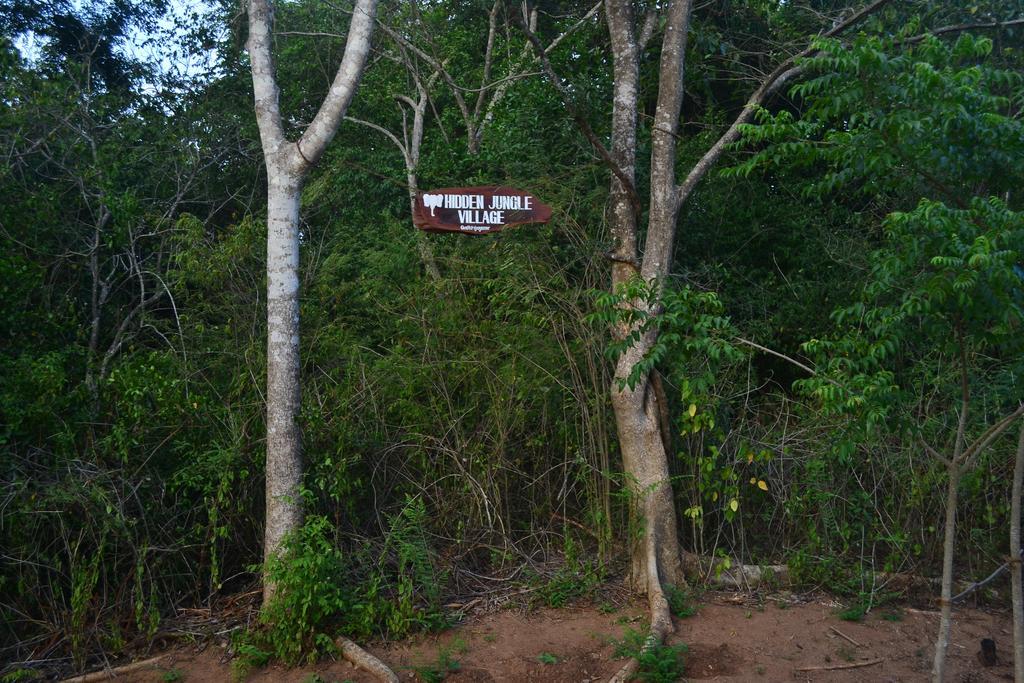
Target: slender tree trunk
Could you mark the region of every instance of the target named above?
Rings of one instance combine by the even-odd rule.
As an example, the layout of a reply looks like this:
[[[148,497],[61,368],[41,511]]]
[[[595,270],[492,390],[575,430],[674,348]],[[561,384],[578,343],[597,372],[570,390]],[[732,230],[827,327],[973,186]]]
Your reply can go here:
[[[302,509],[299,498],[299,489],[303,470],[299,424],[300,396],[299,367],[299,210],[301,190],[300,180],[278,165],[272,168],[268,166],[267,305],[268,310],[267,351],[267,397],[266,522],[264,544],[265,558],[278,552],[285,535],[302,524]],[[264,587],[264,597],[269,600],[273,589],[268,581]]]
[[[932,675],[933,683],[942,683],[945,679],[945,665],[951,630],[953,564],[956,523],[956,510],[958,494],[958,487],[961,471],[960,467],[953,459],[948,466],[948,483],[944,535],[941,591],[940,607],[941,606],[939,631],[936,642]]]
[[[1022,421],[1016,453],[1011,498],[1009,565],[1011,574],[1013,621],[1014,653],[1014,683],[1024,683],[1024,591],[1022,587],[1021,540],[1020,536],[1022,485],[1024,481],[1024,421]]]
[[[254,107],[268,176],[267,301],[268,310],[266,507],[264,545],[264,560],[279,553],[283,538],[302,524],[302,508],[299,493],[303,473],[298,419],[300,407],[299,311],[299,208],[303,182],[330,143],[353,97],[366,62],[376,14],[376,0],[358,0],[354,9],[342,60],[319,110],[296,142],[289,141],[284,134],[272,52],[273,8],[269,0],[248,0],[249,33],[247,43],[253,81]],[[264,577],[264,603],[268,603],[274,595],[274,585]]]
[[[656,332],[651,332],[622,354],[617,364],[612,391],[612,398],[624,468],[633,496],[633,514],[639,517],[644,529],[644,542],[633,549],[630,578],[632,586],[660,602],[661,583],[684,584],[674,504],[657,400],[649,377],[645,377],[632,389],[619,386],[654,344]],[[632,2],[620,0],[606,0],[606,14],[612,46],[614,71],[611,157],[623,175],[635,185],[636,135],[638,123],[639,51]],[[613,243],[612,288],[616,288],[641,274],[639,265],[637,212],[630,195],[636,191],[616,175],[612,175],[610,208]],[[664,244],[656,244],[645,253],[644,263],[657,262],[666,269],[670,257],[660,252]],[[690,6],[686,0],[674,2],[670,11],[679,20],[678,8]],[[667,177],[669,188],[673,187],[674,168],[662,168],[663,178]],[[652,228],[655,212],[660,206],[652,191],[651,208]],[[652,167],[667,160],[663,154],[652,158]],[[660,274],[643,272],[645,280],[657,279]],[[652,602],[652,617],[656,622],[659,618]],[[673,214],[670,229],[674,233],[675,223]],[[623,337],[629,330],[618,330]],[[669,135],[670,146],[675,142]],[[631,302],[640,307],[642,302]]]
[[[685,47],[691,6],[690,0],[674,0],[667,9],[659,75],[659,90],[652,135],[650,208],[647,235],[640,275],[647,282],[660,287],[668,275],[676,236],[679,205],[675,181],[675,139],[682,103]],[[618,391],[613,402],[620,430],[620,440],[624,449],[634,449],[629,461],[633,464],[638,485],[647,499],[645,529],[656,537],[657,574],[647,571],[647,577],[659,577],[662,583],[685,585],[677,528],[677,520],[670,480],[668,457],[663,442],[655,393],[650,385],[650,377],[645,377],[635,391]],[[655,344],[657,331],[653,330],[620,358],[617,377],[625,378]],[[655,559],[645,552],[647,562]]]
[[[645,592],[660,591],[662,584],[685,585],[678,539],[676,514],[668,466],[668,457],[663,444],[656,398],[648,377],[630,389],[627,385],[619,390],[617,381],[613,387],[612,400],[623,463],[632,491],[635,511],[641,513],[645,540],[632,552],[630,580],[635,589]],[[634,366],[650,347],[654,337],[647,343],[638,343],[620,357],[616,372],[616,378],[627,377]],[[661,581],[652,584],[655,576]],[[653,561],[656,567],[648,566]]]
[[[416,234],[417,248],[419,252],[421,260],[428,275],[435,282],[440,281],[441,275],[430,243],[426,234],[422,231],[417,229]],[[409,187],[411,216],[415,214],[415,201],[418,190],[416,171],[410,170],[407,173],[407,182]]]
[[[635,185],[636,143],[638,116],[639,52],[634,33],[634,18],[631,2],[620,0],[606,0],[606,15],[611,41],[613,61],[613,96],[611,157],[625,176]],[[637,216],[629,196],[631,191],[618,176],[613,173],[610,188],[610,224],[613,242],[612,281],[613,289],[622,285],[638,274],[639,260],[637,237]]]

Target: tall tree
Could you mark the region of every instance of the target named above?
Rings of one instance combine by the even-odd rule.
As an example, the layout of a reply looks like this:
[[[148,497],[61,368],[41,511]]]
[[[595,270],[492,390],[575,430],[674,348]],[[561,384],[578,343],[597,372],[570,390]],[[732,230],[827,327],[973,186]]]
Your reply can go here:
[[[555,72],[539,39],[523,20],[523,28],[541,60],[546,74],[560,93],[569,112],[612,173],[610,197],[612,288],[615,292],[637,278],[657,293],[668,279],[674,251],[680,210],[753,114],[754,110],[786,83],[803,73],[797,61],[814,53],[814,45],[781,62],[754,90],[733,122],[679,182],[676,173],[676,150],[684,93],[687,35],[690,25],[692,0],[674,0],[664,7],[640,5],[629,0],[605,0],[605,10],[611,41],[613,68],[611,149],[606,149],[575,102],[571,90]],[[631,312],[612,334],[628,342],[617,360],[611,394],[625,474],[631,489],[634,513],[643,527],[642,541],[632,551],[631,582],[636,589],[647,592],[651,616],[649,645],[660,641],[674,629],[662,584],[684,584],[667,449],[662,427],[667,409],[649,358],[658,340],[657,326],[641,326],[635,321],[657,315],[663,306],[657,294],[624,301]],[[641,56],[659,24],[662,32],[656,106],[651,127],[650,190],[645,242],[640,250],[642,210],[636,175]],[[889,2],[876,0],[833,25],[824,35],[833,37]],[[635,659],[618,673],[615,680],[628,680],[636,671]]]
[[[746,169],[771,159],[816,166],[820,179],[806,189],[808,195],[842,189],[867,195],[886,191],[908,203],[918,199],[915,209],[890,213],[883,224],[885,242],[869,259],[871,277],[859,301],[832,314],[844,334],[835,339],[808,342],[804,349],[820,356],[819,375],[806,383],[827,409],[857,414],[869,426],[880,424],[912,434],[919,445],[945,467],[947,480],[939,627],[933,666],[933,681],[946,680],[946,657],[951,633],[957,506],[961,478],[976,466],[981,456],[1024,412],[1015,389],[1000,391],[999,377],[1019,373],[1021,308],[1019,262],[1024,236],[1020,215],[1008,203],[1008,193],[1020,180],[1017,166],[1024,130],[1008,104],[1020,95],[1018,76],[990,65],[991,41],[964,34],[951,46],[931,34],[898,41],[861,39],[849,45],[820,40],[820,53],[804,63],[808,71],[823,74],[793,89],[807,107],[798,122],[787,112],[763,117],[767,125],[747,128],[749,141],[784,143],[766,146],[747,163]]]
[[[1024,426],[1021,426],[1016,452],[1011,494],[1011,503],[1009,563],[1011,578],[1013,633],[1014,669],[1015,681],[1024,681],[1024,589],[1021,562],[1021,498],[1024,485]]]
[[[303,471],[298,416],[300,404],[299,359],[299,208],[303,183],[334,135],[352,99],[366,63],[376,12],[376,0],[359,0],[354,8],[343,58],[327,94],[315,116],[296,142],[288,139],[283,128],[272,53],[273,9],[269,0],[250,0],[247,48],[250,57],[254,94],[254,104],[267,173],[267,422],[265,558],[277,554],[286,535],[301,525],[300,483]],[[264,581],[264,600],[273,597],[274,585]]]

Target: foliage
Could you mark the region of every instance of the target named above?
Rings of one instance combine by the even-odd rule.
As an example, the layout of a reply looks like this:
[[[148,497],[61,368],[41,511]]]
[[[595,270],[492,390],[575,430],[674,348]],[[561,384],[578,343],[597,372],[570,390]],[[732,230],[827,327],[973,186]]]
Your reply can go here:
[[[815,375],[795,383],[826,415],[843,421],[832,450],[840,464],[850,466],[858,454],[870,468],[874,456],[896,445],[911,452],[922,447],[957,468],[954,476],[978,463],[988,442],[983,437],[1016,403],[1015,378],[1020,372],[1021,281],[1022,217],[1011,205],[1008,190],[1020,182],[1020,167],[1011,160],[1023,151],[1024,127],[1008,105],[1021,97],[1020,74],[993,65],[991,41],[962,34],[952,45],[930,36],[908,39],[914,24],[892,40],[862,36],[848,46],[821,40],[818,53],[803,64],[814,77],[791,90],[803,103],[802,114],[759,112],[759,124],[744,128],[745,139],[761,148],[751,158],[726,173],[732,178],[760,168],[809,171],[801,191],[812,201],[833,196],[839,191],[870,197],[885,213],[877,243],[865,262],[867,276],[855,291],[854,301],[833,310],[834,333],[810,340],[801,347],[815,362]],[[939,476],[929,463],[908,481],[906,501],[924,509]],[[873,537],[892,548],[891,557],[921,554],[922,544],[908,545],[906,532],[891,527]],[[975,544],[991,526],[991,516],[969,532]],[[830,583],[854,587],[834,566]],[[808,567],[801,550],[791,559],[791,568]],[[861,505],[866,523],[873,525],[868,499]],[[985,467],[964,480],[991,478]]]
[[[286,539],[284,553],[268,561],[265,572],[277,586],[274,599],[260,611],[260,628],[250,634],[246,644],[251,648],[248,658],[262,661],[266,655],[292,665],[305,661],[313,662],[321,655],[335,650],[332,634],[338,630],[365,638],[381,633],[394,638],[419,630],[435,630],[448,625],[440,603],[443,579],[436,571],[424,534],[426,522],[423,502],[412,498],[401,511],[391,518],[381,556],[369,574],[360,574],[360,567],[347,558],[334,541],[335,531],[330,521],[321,516],[310,516],[298,532]],[[364,568],[369,558],[361,557]]]
[[[621,640],[615,641],[614,658],[637,658],[639,667],[633,679],[649,683],[672,683],[679,680],[685,673],[685,655],[689,648],[684,644],[668,645],[660,643],[650,643],[645,633],[628,628]]]
[[[614,360],[652,330],[658,330],[657,340],[644,358],[635,365],[630,375],[620,380],[621,387],[635,388],[638,382],[665,360],[670,359],[673,366],[688,374],[687,364],[699,360],[703,366],[683,379],[682,398],[697,397],[715,381],[715,367],[740,356],[732,341],[733,330],[729,319],[723,315],[724,306],[713,292],[701,292],[689,286],[678,288],[665,287],[664,283],[647,282],[637,277],[627,282],[616,292],[600,292],[595,295],[596,312],[590,316],[591,320],[625,328],[628,332],[610,343],[606,354]],[[695,410],[689,414],[692,424],[688,427],[696,432],[705,426],[714,427],[713,418],[704,414],[698,419]]]
[[[664,589],[665,594],[672,615],[678,618],[686,618],[695,615],[698,609],[697,598],[692,589],[688,588],[680,588],[670,584],[665,584]]]
[[[745,130],[748,142],[768,145],[731,173],[748,173],[760,164],[814,165],[825,170],[821,180],[806,184],[803,191],[811,197],[843,188],[860,192],[927,193],[938,198],[922,197],[911,210],[891,212],[883,222],[884,244],[870,257],[870,273],[861,300],[832,313],[835,324],[849,332],[843,337],[807,342],[804,350],[821,360],[816,376],[798,383],[831,410],[861,411],[869,428],[885,419],[909,417],[905,403],[924,399],[930,388],[943,385],[942,364],[920,362],[921,358],[949,359],[963,371],[985,376],[1005,362],[1019,358],[1018,330],[1022,317],[1018,263],[1024,239],[1021,217],[996,195],[1019,181],[1020,168],[1014,161],[1024,150],[1024,124],[1003,112],[1024,83],[1018,74],[985,65],[992,41],[964,34],[951,47],[929,35],[892,55],[893,44],[877,38],[859,38],[850,50],[836,41],[820,41],[821,54],[807,60],[805,67],[818,76],[791,89],[808,103],[799,121],[785,111]]]
[[[557,608],[566,606],[573,599],[590,594],[604,580],[604,568],[595,561],[581,555],[580,548],[570,535],[566,535],[563,561],[552,576],[538,579],[536,600],[549,607]]]
[[[848,46],[832,38],[816,41],[817,54],[804,60],[803,67],[815,76],[793,87],[790,92],[804,103],[799,119],[786,109],[773,116],[763,109],[758,112],[759,123],[743,126],[744,142],[766,146],[743,163],[723,172],[727,176],[748,174],[758,167],[784,164],[820,169],[820,176],[803,186],[804,195],[813,196],[843,190],[864,194],[907,192],[936,194],[951,202],[978,187],[993,195],[1014,187],[1021,171],[1015,162],[1024,144],[1019,120],[1005,112],[1012,99],[1018,98],[1022,80],[1019,73],[985,64],[994,46],[990,39],[963,33],[952,46],[931,35],[912,42],[900,34],[889,39],[864,35]]]
[[[933,570],[939,542],[934,526],[943,471],[920,457],[920,440],[942,450],[954,423],[949,401],[958,387],[958,329],[965,344],[972,390],[971,437],[1019,397],[1020,333],[1020,50],[1018,29],[918,38],[930,26],[1012,18],[998,2],[929,7],[929,19],[898,28],[919,5],[892,7],[852,40],[821,40],[794,91],[759,112],[730,173],[706,179],[684,209],[672,279],[593,296],[608,280],[607,172],[575,130],[548,83],[531,75],[511,82],[474,154],[467,149],[463,116],[442,78],[432,88],[419,171],[421,188],[500,183],[530,190],[556,209],[551,222],[479,239],[429,235],[442,278],[427,276],[411,229],[402,159],[376,132],[346,122],[305,188],[302,211],[302,422],[307,523],[273,571],[287,587],[269,622],[236,643],[241,668],[328,651],[333,634],[392,638],[446,624],[442,607],[461,570],[508,577],[525,561],[555,568],[530,579],[542,604],[560,605],[586,594],[615,571],[628,511],[607,395],[615,355],[636,335],[659,329],[658,343],[626,385],[639,387],[640,371],[659,370],[669,403],[673,482],[689,548],[727,560],[788,562],[795,578],[871,601],[871,571]],[[155,639],[180,607],[211,606],[252,590],[262,553],[265,207],[243,24],[233,6],[220,2],[187,36],[159,34],[162,3],[0,3],[0,192],[0,600],[0,676],[21,676],[29,659],[69,662],[54,678],[99,664],[103,653]],[[770,72],[776,55],[821,30],[821,8],[803,3],[740,3],[694,7],[678,164],[693,164],[744,105],[750,82],[735,74]],[[276,54],[290,126],[310,119],[343,48],[344,12],[320,2],[279,3]],[[413,38],[430,37],[463,88],[481,83],[489,7],[472,3],[386,10]],[[962,542],[980,565],[1002,553],[1009,473],[998,442],[961,481]],[[572,83],[596,133],[606,137],[610,91],[604,22],[584,21],[548,57]],[[395,93],[411,92],[410,75],[394,46],[377,34],[378,54],[353,103],[352,115],[400,131]],[[521,32],[498,30],[491,80],[521,63]],[[807,339],[817,377],[738,341],[741,336],[793,357]],[[643,111],[652,109],[658,59],[645,59],[640,81]],[[551,39],[580,17],[541,15],[539,34]],[[650,146],[650,122],[642,117],[638,146]],[[608,327],[629,331],[607,346]]]
[[[872,256],[871,283],[865,288],[863,300],[833,314],[837,325],[852,328],[848,335],[834,340],[813,340],[804,348],[824,359],[821,376],[804,382],[804,387],[837,411],[864,408],[868,426],[904,416],[900,403],[914,400],[925,385],[941,386],[943,376],[899,357],[899,351],[912,344],[929,355],[936,354],[970,366],[964,369],[985,377],[1001,366],[1019,359],[1019,327],[1024,318],[1020,297],[1021,278],[1016,264],[1024,250],[1024,216],[1010,210],[1001,200],[974,198],[968,209],[952,209],[939,202],[924,200],[911,212],[890,214],[885,224],[889,244]],[[913,382],[909,392],[901,392],[898,380]],[[826,378],[843,377],[844,385],[829,383]]]
[[[346,568],[342,553],[329,542],[330,524],[323,517],[314,517],[307,520],[299,532],[286,541],[284,554],[270,558],[266,567],[266,573],[277,587],[274,599],[260,613],[261,631],[259,639],[275,657],[290,665],[296,664],[304,658],[314,662],[317,654],[333,649],[333,640],[325,632],[328,626],[350,611],[352,601],[346,590]]]
[[[447,678],[450,673],[457,673],[461,668],[461,664],[453,655],[464,653],[467,649],[466,644],[458,638],[439,649],[436,661],[432,663],[412,667],[418,679],[426,683],[439,683]]]

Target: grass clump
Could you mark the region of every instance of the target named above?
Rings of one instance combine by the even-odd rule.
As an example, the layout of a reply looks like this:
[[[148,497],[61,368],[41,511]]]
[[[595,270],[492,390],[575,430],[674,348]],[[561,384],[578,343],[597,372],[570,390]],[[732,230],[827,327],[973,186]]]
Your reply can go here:
[[[671,683],[680,679],[685,674],[685,655],[689,648],[684,644],[670,645],[659,643],[648,647],[648,635],[644,632],[631,629],[627,629],[622,639],[611,641],[615,647],[613,655],[616,658],[635,658],[638,662],[638,669],[633,679],[645,683]]]
[[[461,664],[454,654],[464,654],[469,648],[462,639],[457,639],[448,645],[439,649],[437,658],[433,663],[411,667],[418,679],[424,683],[441,683],[449,674],[458,672],[461,668]]]
[[[667,583],[664,587],[665,594],[672,615],[678,618],[687,618],[697,613],[696,594],[690,590],[677,588],[676,586]]]

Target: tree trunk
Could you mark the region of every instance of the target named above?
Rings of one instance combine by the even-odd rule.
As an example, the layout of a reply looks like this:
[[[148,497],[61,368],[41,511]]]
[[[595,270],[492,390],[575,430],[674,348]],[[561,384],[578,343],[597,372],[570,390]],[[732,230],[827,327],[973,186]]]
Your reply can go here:
[[[635,589],[646,592],[654,599],[661,595],[661,583],[684,584],[673,497],[657,402],[648,377],[643,377],[633,389],[619,386],[654,344],[656,332],[652,332],[632,346],[619,359],[612,388],[612,404],[616,419],[624,470],[632,493],[633,513],[643,525],[644,541],[632,549],[630,581]],[[639,47],[637,41],[633,8],[630,2],[607,0],[606,13],[612,47],[614,67],[611,157],[623,175],[635,185],[636,133],[638,123]],[[613,240],[612,288],[617,288],[639,274],[637,213],[630,196],[636,193],[617,174],[611,180],[611,228]],[[663,252],[664,243],[654,243],[645,253],[644,264],[657,263],[666,270],[670,255]],[[668,177],[669,188],[673,187],[674,168],[659,168],[661,181]],[[674,12],[677,19],[679,5],[688,8],[688,1],[673,3],[670,15]],[[665,163],[666,156],[652,156],[652,166]],[[659,205],[652,188],[652,220]],[[660,274],[643,272],[645,279],[656,279]],[[675,233],[674,213],[669,230]],[[618,330],[619,335],[627,335],[629,330]],[[669,145],[675,144],[670,134]],[[630,302],[639,307],[643,302]]]
[[[1011,576],[1014,650],[1014,683],[1024,683],[1024,589],[1022,589],[1021,540],[1020,536],[1022,484],[1024,480],[1024,421],[1022,421],[1016,454],[1011,497],[1011,506],[1009,564]]]
[[[645,540],[632,551],[630,580],[633,587],[642,592],[650,591],[649,578],[658,576],[661,582],[681,586],[685,585],[667,457],[663,444],[656,401],[649,378],[645,378],[632,389],[625,385],[620,391],[618,380],[613,385],[612,400],[624,469],[631,489],[634,514],[640,513]],[[616,374],[616,380],[626,377],[654,341],[652,336],[637,343],[619,359]],[[654,553],[649,552],[647,539],[650,535],[656,539]],[[656,560],[656,574],[652,573],[647,565],[652,560]]]
[[[956,521],[956,509],[958,493],[958,486],[961,470],[958,464],[953,459],[948,466],[948,484],[944,536],[941,593],[940,605],[941,607],[939,632],[936,641],[932,677],[934,683],[942,683],[945,679],[945,663],[951,628],[953,567]]]
[[[613,401],[625,463],[633,467],[626,472],[633,476],[645,502],[645,534],[654,533],[656,553],[641,553],[641,561],[649,562],[657,558],[657,572],[646,571],[642,575],[678,586],[685,585],[677,528],[677,521],[668,465],[668,456],[663,443],[656,398],[648,375],[631,390],[614,388]],[[667,10],[661,54],[658,98],[652,134],[650,210],[647,235],[640,275],[645,281],[659,287],[668,276],[677,228],[678,204],[675,180],[675,137],[682,103],[684,58],[691,0],[674,0]],[[658,330],[651,330],[620,358],[616,374],[616,379],[626,378],[654,345]],[[634,577],[640,568],[634,558]],[[632,302],[637,306],[645,306],[643,302]]]
[[[324,152],[345,115],[365,66],[376,15],[376,0],[359,0],[354,9],[342,60],[321,106],[298,140],[293,143],[285,138],[280,109],[279,94],[272,54],[273,9],[269,0],[248,0],[249,35],[246,42],[253,82],[254,106],[268,177],[267,298],[267,437],[264,560],[277,554],[286,535],[300,527],[303,515],[299,493],[303,471],[298,420],[300,404],[299,311],[299,208],[303,181]],[[264,577],[264,604],[268,603],[274,594],[274,585]]]
[[[426,235],[423,231],[416,229],[416,241],[421,260],[428,275],[435,282],[440,281],[441,275],[431,246]],[[410,202],[410,216],[415,216],[415,208],[418,191],[418,178],[415,166],[410,164],[407,154],[406,158],[407,170],[407,183]],[[417,159],[419,152],[418,143],[414,153]]]
[[[302,517],[299,490],[303,470],[298,420],[300,407],[299,358],[299,211],[301,183],[284,169],[268,166],[267,308],[268,321],[267,340],[267,397],[266,522],[264,544],[264,558],[277,554],[285,535],[301,527]],[[268,601],[273,592],[273,586],[265,581],[263,598]]]
[[[606,13],[613,55],[613,95],[611,157],[625,176],[635,185],[636,145],[638,114],[639,52],[634,33],[634,19],[631,2],[619,0],[606,0]],[[617,175],[613,174],[610,187],[610,226],[613,243],[612,252],[612,289],[616,289],[638,274],[638,218],[630,197],[632,191]]]

